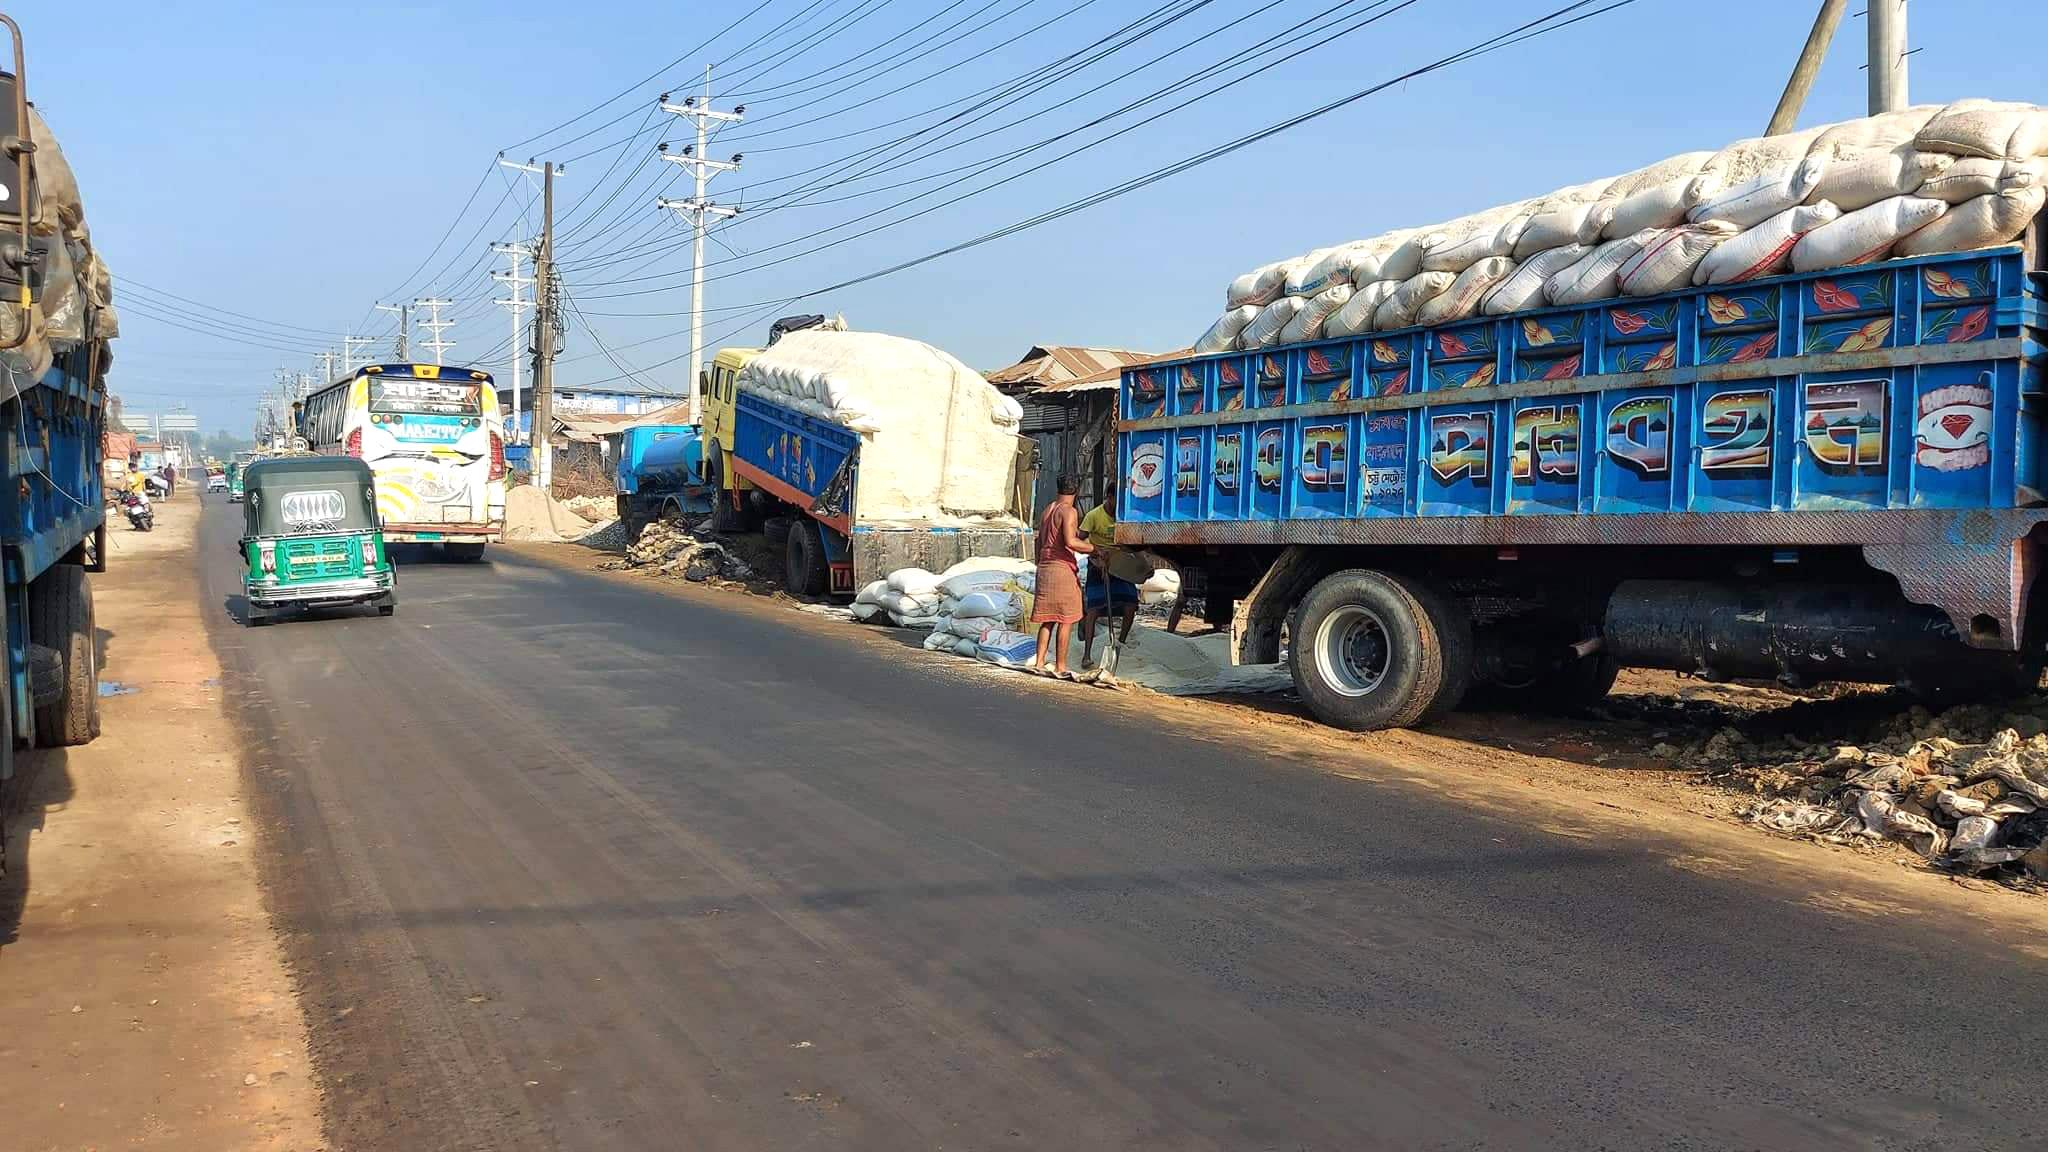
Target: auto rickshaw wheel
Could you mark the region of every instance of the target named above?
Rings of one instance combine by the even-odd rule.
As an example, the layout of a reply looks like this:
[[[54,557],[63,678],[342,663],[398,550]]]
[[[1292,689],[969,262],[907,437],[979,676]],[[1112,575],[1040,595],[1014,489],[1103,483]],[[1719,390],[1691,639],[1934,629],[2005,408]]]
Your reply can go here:
[[[35,709],[34,720],[37,743],[49,746],[75,746],[91,742],[100,732],[97,681],[97,645],[91,589],[85,568],[79,565],[61,563],[34,580],[29,587],[30,641],[58,651],[63,659],[62,687],[50,702]]]

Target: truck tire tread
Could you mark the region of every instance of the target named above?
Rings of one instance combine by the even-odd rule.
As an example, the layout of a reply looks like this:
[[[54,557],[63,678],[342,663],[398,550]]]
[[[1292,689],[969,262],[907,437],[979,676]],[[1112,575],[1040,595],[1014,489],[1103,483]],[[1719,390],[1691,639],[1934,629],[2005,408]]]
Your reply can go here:
[[[1357,730],[1411,727],[1428,718],[1441,700],[1454,706],[1471,674],[1470,623],[1433,593],[1401,575],[1375,570],[1350,569],[1331,574],[1316,584],[1301,602],[1290,652],[1291,671],[1302,698],[1319,719],[1336,726]],[[1338,608],[1355,604],[1371,609],[1389,633],[1388,683],[1364,696],[1349,696],[1324,685],[1316,668],[1317,633],[1325,618]]]
[[[30,583],[29,598],[31,640],[58,650],[64,657],[63,691],[55,701],[35,709],[34,720],[38,743],[60,746],[78,746],[92,741],[100,732],[97,686],[97,652],[91,587],[84,567],[60,563]]]

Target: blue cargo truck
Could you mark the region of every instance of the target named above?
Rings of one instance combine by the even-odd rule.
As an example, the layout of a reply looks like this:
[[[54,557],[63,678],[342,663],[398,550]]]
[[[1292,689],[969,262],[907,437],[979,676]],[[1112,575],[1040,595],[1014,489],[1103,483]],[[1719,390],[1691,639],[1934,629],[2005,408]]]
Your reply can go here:
[[[1211,622],[1230,625],[1240,662],[1287,660],[1303,701],[1324,722],[1357,729],[1414,725],[1476,694],[1534,705],[1577,706],[1604,696],[1620,666],[1665,668],[1708,678],[1905,682],[1937,695],[2010,687],[2038,675],[2043,632],[2036,601],[2048,507],[2044,467],[2044,255],[2038,219],[2018,246],[1876,264],[1280,348],[1164,361],[1124,372],[1117,441],[1123,487],[1118,542],[1160,552],[1207,586]]]
[[[71,171],[26,101],[20,33],[12,21],[0,16],[13,41],[13,73],[0,73],[0,141],[26,143],[0,153],[0,240],[17,258],[0,262],[0,372],[7,380],[0,397],[0,435],[6,462],[5,497],[0,499],[0,579],[5,579],[6,689],[0,716],[0,783],[12,778],[17,748],[84,744],[98,735],[97,654],[90,572],[103,570],[107,552],[101,467],[112,312],[95,296],[97,259],[86,235]]]

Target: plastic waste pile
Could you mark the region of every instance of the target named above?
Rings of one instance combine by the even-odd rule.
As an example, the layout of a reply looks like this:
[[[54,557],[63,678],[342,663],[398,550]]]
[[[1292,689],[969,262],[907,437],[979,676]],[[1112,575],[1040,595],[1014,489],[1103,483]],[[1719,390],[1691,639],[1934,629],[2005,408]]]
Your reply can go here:
[[[677,577],[694,582],[718,580],[752,581],[756,574],[750,566],[710,535],[667,521],[657,521],[646,526],[638,539],[628,546],[622,558],[606,562],[599,567],[611,569],[647,569],[658,575]]]
[[[119,335],[119,319],[112,302],[111,273],[92,243],[76,178],[40,111],[31,105],[27,121],[35,149],[33,159],[39,195],[36,217],[30,221],[31,247],[41,266],[41,287],[24,320],[18,308],[0,308],[0,344],[18,345],[0,355],[8,369],[37,380],[49,370],[57,354],[81,345],[112,340]],[[103,352],[97,359],[103,373],[111,358]]]
[[[1433,227],[1401,230],[1264,265],[1230,282],[1225,312],[1195,344],[1197,354],[1267,347],[1681,289],[1909,256],[1964,251],[2008,243],[2020,235],[2048,198],[2048,108],[1975,99],[1910,109],[1676,156],[1636,171],[1473,214]]]
[[[2007,880],[2048,880],[2048,720],[2048,700],[2035,700],[2029,711],[2006,714],[1984,705],[1961,706],[1936,716],[1919,707],[1896,717],[1870,746],[1836,745],[1825,756],[1751,767],[1743,772],[1766,797],[1744,811],[1748,820],[1773,831],[1834,842],[1879,839],[1901,842],[1940,867]],[[1711,738],[1705,751],[1752,762],[1757,759],[1730,730]]]

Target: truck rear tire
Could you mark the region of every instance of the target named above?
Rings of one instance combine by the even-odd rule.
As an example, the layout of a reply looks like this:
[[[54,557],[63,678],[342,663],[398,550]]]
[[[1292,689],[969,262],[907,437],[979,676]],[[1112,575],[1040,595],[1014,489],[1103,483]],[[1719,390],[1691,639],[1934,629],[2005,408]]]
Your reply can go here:
[[[807,520],[794,523],[789,531],[785,551],[786,561],[785,590],[792,594],[809,597],[822,595],[827,587],[829,575],[827,562],[817,526]]]
[[[1470,681],[1472,649],[1470,620],[1465,613],[1407,577],[1378,571],[1354,569],[1334,573],[1313,586],[1295,616],[1290,655],[1291,672],[1299,694],[1318,719],[1333,726],[1362,731],[1411,726],[1458,706]]]
[[[91,742],[100,732],[97,685],[97,649],[91,588],[84,567],[60,563],[33,581],[29,589],[30,641],[59,651],[64,661],[62,689],[49,704],[36,707],[34,720],[37,743],[47,746],[75,746]]]
[[[486,545],[482,543],[450,543],[443,546],[447,559],[454,562],[471,563],[481,561],[485,554]]]

